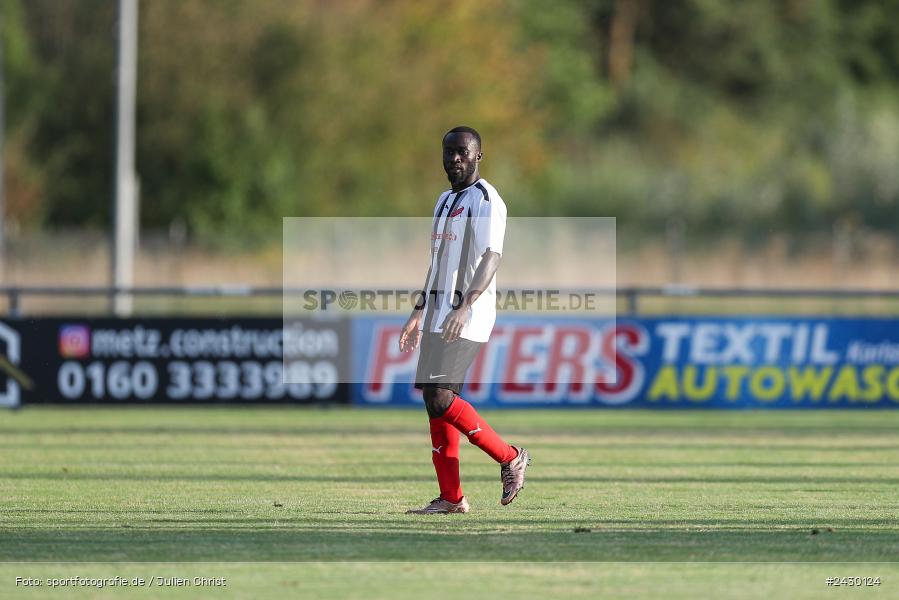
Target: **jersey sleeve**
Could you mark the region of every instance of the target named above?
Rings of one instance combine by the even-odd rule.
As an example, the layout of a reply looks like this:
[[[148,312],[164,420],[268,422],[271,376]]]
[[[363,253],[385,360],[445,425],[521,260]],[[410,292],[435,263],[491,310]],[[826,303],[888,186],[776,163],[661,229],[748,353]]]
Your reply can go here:
[[[475,244],[479,256],[489,250],[502,255],[503,249],[507,213],[505,204],[497,193],[489,193],[489,199],[483,197],[479,202],[474,225]]]

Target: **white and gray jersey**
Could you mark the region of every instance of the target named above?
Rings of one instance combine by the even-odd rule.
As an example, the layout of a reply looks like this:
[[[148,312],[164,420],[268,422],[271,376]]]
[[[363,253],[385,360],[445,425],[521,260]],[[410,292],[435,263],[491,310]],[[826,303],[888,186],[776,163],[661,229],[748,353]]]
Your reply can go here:
[[[482,178],[472,185],[457,192],[450,190],[441,194],[435,206],[431,237],[431,261],[425,289],[427,294],[422,329],[431,332],[442,332],[443,323],[454,306],[458,306],[469,286],[485,252],[490,251],[502,254],[507,212],[505,204],[494,187]],[[487,342],[494,325],[496,316],[496,275],[489,285],[473,304],[469,320],[461,332],[461,337],[478,342]]]

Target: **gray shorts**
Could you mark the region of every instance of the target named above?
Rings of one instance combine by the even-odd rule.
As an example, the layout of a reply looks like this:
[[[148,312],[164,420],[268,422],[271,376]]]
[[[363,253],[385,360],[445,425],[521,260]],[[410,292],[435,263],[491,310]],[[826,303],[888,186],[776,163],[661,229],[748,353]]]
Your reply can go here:
[[[415,388],[420,389],[431,387],[451,390],[458,395],[461,391],[467,371],[484,344],[461,338],[449,343],[443,340],[440,333],[424,332],[421,342],[420,354],[415,381]]]

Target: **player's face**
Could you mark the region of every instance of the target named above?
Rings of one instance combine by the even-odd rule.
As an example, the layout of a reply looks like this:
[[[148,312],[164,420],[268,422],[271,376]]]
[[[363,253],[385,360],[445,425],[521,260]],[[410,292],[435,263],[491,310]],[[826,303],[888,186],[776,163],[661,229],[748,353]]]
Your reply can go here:
[[[464,133],[452,133],[446,136],[443,141],[443,164],[449,181],[454,188],[464,184],[468,185],[473,183],[481,156],[477,141],[472,134]]]

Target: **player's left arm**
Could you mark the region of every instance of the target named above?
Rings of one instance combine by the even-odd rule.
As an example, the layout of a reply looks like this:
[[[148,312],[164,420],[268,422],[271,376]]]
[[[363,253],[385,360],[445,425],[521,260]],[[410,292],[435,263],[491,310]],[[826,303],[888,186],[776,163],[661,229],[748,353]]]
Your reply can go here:
[[[476,214],[475,235],[476,245],[484,251],[471,282],[460,298],[453,298],[458,305],[448,315],[443,327],[443,338],[449,342],[459,338],[471,315],[471,307],[481,294],[487,289],[494,277],[500,264],[505,232],[506,218],[506,209],[502,199],[496,196],[492,202],[485,200],[481,202]]]
[[[472,305],[489,285],[496,273],[501,260],[501,255],[488,249],[482,256],[468,289],[463,294],[462,299],[458,306],[448,315],[443,327],[443,337],[448,343],[460,337],[462,330],[468,321]]]

